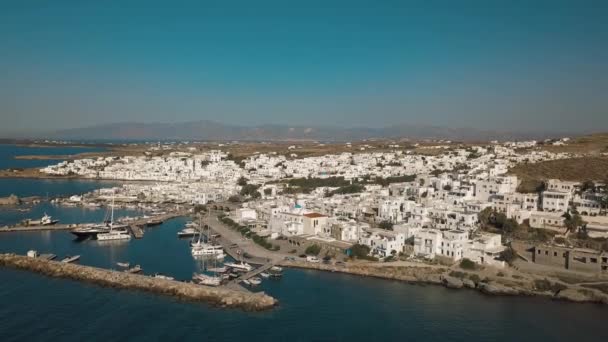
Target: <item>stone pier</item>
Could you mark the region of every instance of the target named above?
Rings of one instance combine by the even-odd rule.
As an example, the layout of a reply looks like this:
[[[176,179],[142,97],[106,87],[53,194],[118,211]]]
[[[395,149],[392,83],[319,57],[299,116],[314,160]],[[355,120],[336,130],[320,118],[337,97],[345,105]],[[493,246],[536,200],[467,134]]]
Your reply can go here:
[[[30,271],[52,277],[71,279],[96,284],[101,286],[145,291],[153,293],[175,297],[186,300],[205,302],[220,307],[238,308],[250,311],[258,311],[270,309],[277,304],[277,300],[263,293],[253,293],[238,291],[223,287],[210,287],[177,281],[158,278],[87,266],[50,261],[13,254],[0,254],[0,266]]]

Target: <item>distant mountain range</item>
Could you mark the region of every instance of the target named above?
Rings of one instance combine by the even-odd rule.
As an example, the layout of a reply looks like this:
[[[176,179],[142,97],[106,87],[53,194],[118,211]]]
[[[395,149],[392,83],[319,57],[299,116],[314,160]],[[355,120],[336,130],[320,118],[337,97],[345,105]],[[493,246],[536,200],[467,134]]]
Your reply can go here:
[[[230,125],[208,120],[178,123],[116,123],[56,131],[42,134],[41,137],[57,139],[104,140],[173,140],[226,141],[230,140],[253,141],[291,141],[302,140],[341,141],[371,139],[397,139],[408,138],[413,140],[428,139],[444,139],[461,141],[484,140],[502,140],[540,138],[559,136],[554,133],[515,132],[483,130],[466,128],[451,128],[435,126],[406,124],[394,125],[381,128],[369,128],[363,127],[347,128],[328,126],[297,126],[275,125],[245,126]]]

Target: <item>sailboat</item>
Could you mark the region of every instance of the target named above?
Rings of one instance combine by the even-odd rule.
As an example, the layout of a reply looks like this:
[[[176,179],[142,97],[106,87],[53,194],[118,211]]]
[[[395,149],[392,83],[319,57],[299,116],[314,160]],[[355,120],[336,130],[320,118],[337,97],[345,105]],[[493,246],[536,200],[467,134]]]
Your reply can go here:
[[[224,251],[222,246],[203,242],[202,239],[203,232],[201,231],[197,242],[192,242],[191,245],[192,245],[191,254],[194,256],[213,256],[217,259],[223,259],[225,256]],[[209,236],[209,229],[207,232],[207,236]],[[202,222],[201,223],[200,227],[203,227]]]
[[[112,199],[111,217],[109,225],[109,231],[107,232],[97,234],[97,238],[99,241],[120,240],[127,240],[131,239],[131,235],[127,230],[125,225],[120,225],[114,226],[114,196]]]
[[[99,234],[108,233],[112,229],[126,229],[127,225],[118,225],[114,224],[113,219],[113,213],[114,207],[113,203],[111,209],[106,210],[106,213],[103,222],[100,224],[91,225],[84,227],[76,228],[70,231],[70,232],[78,237],[78,239],[95,238]]]

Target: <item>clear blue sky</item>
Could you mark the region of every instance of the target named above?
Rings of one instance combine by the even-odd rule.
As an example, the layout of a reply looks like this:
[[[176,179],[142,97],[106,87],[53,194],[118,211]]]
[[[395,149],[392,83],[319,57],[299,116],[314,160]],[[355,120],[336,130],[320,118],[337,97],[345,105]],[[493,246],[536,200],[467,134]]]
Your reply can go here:
[[[302,125],[386,126],[402,122],[464,127],[527,130],[608,129],[608,1],[414,1],[203,1],[55,0],[51,1],[5,0],[0,2],[0,109],[3,131],[45,130],[124,121],[163,122],[209,119],[235,124],[253,125],[271,123]]]

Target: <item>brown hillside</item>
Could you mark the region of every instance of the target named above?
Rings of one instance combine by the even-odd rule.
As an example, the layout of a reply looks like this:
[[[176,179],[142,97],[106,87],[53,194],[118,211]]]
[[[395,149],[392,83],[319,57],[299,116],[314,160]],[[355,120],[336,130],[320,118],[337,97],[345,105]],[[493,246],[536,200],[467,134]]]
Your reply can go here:
[[[531,164],[521,164],[514,167],[509,170],[509,174],[517,175],[522,182],[517,191],[524,192],[534,192],[542,181],[549,179],[557,179],[571,181],[582,181],[589,180],[604,181],[608,180],[608,157],[582,157],[576,158],[548,161]]]

